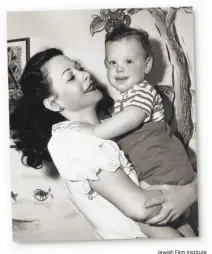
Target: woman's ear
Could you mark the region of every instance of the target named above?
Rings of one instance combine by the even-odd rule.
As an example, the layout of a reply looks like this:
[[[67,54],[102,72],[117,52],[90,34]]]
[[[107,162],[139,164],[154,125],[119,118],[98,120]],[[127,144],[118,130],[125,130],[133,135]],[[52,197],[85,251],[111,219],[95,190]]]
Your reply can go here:
[[[152,57],[148,57],[146,60],[145,67],[145,74],[147,74],[151,71],[153,63],[153,58]]]
[[[60,112],[64,110],[64,107],[60,105],[55,101],[55,97],[53,96],[50,97],[45,99],[44,99],[43,103],[46,108],[54,112]]]

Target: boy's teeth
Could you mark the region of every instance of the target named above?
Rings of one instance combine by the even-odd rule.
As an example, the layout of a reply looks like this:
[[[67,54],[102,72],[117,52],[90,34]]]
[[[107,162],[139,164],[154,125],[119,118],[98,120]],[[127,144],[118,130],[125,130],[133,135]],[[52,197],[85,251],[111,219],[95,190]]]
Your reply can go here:
[[[118,77],[115,79],[120,80],[126,80],[128,78],[126,77]]]

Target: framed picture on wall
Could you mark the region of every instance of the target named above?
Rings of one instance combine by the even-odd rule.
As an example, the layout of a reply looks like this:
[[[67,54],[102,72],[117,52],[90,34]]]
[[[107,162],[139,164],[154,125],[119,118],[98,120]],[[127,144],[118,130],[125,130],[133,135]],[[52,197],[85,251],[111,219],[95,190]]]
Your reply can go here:
[[[18,39],[8,40],[7,43],[8,68],[8,78],[9,98],[9,102],[10,112],[12,112],[14,107],[14,104],[18,97],[21,95],[20,82],[21,75],[25,66],[27,61],[29,60],[30,54],[30,39],[28,38],[20,38]]]
[[[20,85],[20,81],[21,75],[26,64],[30,57],[30,39],[28,38],[21,38],[19,39],[8,40],[7,43],[7,47],[8,69],[8,79],[9,101],[9,109],[10,115],[13,111],[18,98],[22,95],[22,93]],[[11,130],[10,135],[11,136],[15,137],[15,132],[14,134]],[[15,147],[14,143],[10,145],[11,148],[15,148]]]

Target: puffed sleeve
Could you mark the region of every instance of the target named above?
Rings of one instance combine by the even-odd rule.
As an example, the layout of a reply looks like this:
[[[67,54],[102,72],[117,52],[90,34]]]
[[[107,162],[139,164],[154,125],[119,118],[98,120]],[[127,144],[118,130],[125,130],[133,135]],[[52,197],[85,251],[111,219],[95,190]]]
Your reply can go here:
[[[126,108],[129,107],[134,107],[139,109],[143,111],[147,114],[147,118],[146,121],[149,120],[150,120],[152,112],[154,105],[154,101],[155,95],[156,93],[154,88],[148,85],[145,86],[137,86],[133,89],[130,92],[129,98],[127,99],[127,103]]]
[[[72,181],[82,181],[83,183],[85,193],[89,193],[91,190],[88,180],[99,180],[98,174],[103,170],[110,172],[114,172],[121,167],[127,174],[131,169],[131,164],[127,160],[124,155],[120,150],[115,142],[101,139],[91,135],[80,132],[75,131],[66,129],[66,130],[59,131],[53,135],[48,145],[49,152],[61,176],[67,180]]]

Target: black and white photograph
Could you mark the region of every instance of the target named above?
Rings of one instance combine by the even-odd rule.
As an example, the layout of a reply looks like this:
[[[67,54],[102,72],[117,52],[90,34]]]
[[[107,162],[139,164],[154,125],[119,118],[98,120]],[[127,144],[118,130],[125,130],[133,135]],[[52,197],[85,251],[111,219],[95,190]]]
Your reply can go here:
[[[78,9],[22,11],[7,11],[7,39],[10,146],[11,201],[12,213],[12,233],[14,242],[42,242],[120,240],[155,238],[172,239],[201,236],[201,223],[199,223],[197,186],[198,177],[196,140],[198,135],[196,120],[194,29],[194,12],[191,6],[173,7],[98,9]]]

